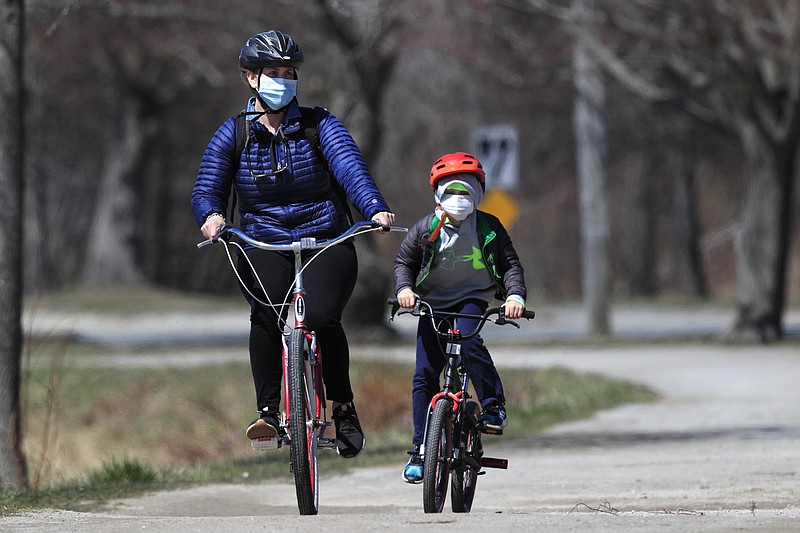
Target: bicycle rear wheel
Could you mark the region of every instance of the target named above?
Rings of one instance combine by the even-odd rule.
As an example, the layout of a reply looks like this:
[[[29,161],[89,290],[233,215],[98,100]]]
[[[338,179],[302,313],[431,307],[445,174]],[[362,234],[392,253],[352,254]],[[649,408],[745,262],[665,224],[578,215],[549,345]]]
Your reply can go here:
[[[289,429],[291,433],[291,461],[295,482],[298,506],[301,515],[315,515],[318,511],[318,442],[315,421],[316,392],[308,353],[309,347],[304,330],[295,329],[291,333],[287,347],[289,420]]]
[[[476,402],[468,402],[465,407],[464,415],[461,425],[459,448],[459,453],[452,471],[451,490],[451,503],[453,512],[460,513],[470,512],[474,498],[478,477],[481,467],[481,458],[483,454],[480,431],[476,425],[480,408]]]
[[[450,473],[453,444],[453,425],[451,400],[442,397],[436,404],[432,413],[426,436],[424,456],[423,499],[424,513],[438,513],[442,511],[445,503]]]

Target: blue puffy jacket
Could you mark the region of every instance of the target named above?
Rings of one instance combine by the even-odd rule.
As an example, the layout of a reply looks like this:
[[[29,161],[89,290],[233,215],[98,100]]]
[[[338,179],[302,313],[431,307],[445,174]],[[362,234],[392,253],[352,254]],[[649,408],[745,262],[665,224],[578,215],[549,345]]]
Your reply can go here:
[[[250,120],[249,141],[242,152],[239,161],[235,163],[235,117],[229,118],[214,134],[203,156],[192,196],[192,210],[197,223],[201,225],[212,212],[226,214],[231,187],[235,184],[242,231],[256,239],[266,242],[285,243],[304,237],[329,238],[337,236],[349,226],[346,210],[336,193],[325,163],[320,160],[319,152],[301,129],[301,113],[295,99],[289,107],[284,124],[285,141],[279,143],[259,120]],[[350,201],[368,221],[379,211],[391,211],[378,189],[354,140],[341,122],[326,110],[316,107],[314,111],[321,150],[333,177],[343,188]],[[273,175],[259,176],[284,167],[288,169]],[[252,110],[252,98],[247,110]]]

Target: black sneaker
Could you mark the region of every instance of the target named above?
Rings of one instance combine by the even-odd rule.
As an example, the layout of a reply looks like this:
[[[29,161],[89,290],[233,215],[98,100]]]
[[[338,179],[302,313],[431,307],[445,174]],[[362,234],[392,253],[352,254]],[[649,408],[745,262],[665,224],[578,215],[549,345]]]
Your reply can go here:
[[[343,457],[348,458],[352,458],[358,455],[363,449],[365,445],[365,439],[353,403],[349,403],[340,405],[334,408],[332,418],[335,424],[336,435],[337,453]]]
[[[479,423],[483,432],[493,434],[501,435],[505,426],[507,425],[507,416],[504,406],[498,402],[493,402],[483,410],[479,417]]]
[[[252,422],[245,432],[248,439],[256,439],[270,437],[277,437],[279,430],[279,422],[278,409],[266,407],[261,412],[261,416]]]

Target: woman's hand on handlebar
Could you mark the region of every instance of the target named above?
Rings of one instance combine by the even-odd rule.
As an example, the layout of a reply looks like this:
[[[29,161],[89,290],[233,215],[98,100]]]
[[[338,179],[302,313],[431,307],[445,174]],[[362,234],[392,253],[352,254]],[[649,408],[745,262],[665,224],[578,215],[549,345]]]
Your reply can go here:
[[[200,229],[201,232],[204,237],[212,240],[217,238],[221,230],[226,224],[225,217],[219,214],[213,214],[208,216]]]
[[[504,304],[504,316],[509,319],[517,319],[521,318],[525,307],[516,300],[507,300]]]
[[[415,306],[416,302],[419,297],[411,288],[403,288],[397,295],[398,304],[404,308],[412,308]]]
[[[374,215],[371,219],[372,222],[375,222],[384,226],[390,226],[394,225],[395,221],[395,214],[391,212],[379,212]],[[385,231],[380,233],[386,233]]]

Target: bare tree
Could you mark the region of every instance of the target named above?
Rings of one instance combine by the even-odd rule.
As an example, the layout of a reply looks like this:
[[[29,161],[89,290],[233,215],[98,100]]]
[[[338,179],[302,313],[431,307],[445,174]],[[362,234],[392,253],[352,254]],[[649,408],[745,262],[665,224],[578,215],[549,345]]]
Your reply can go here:
[[[163,160],[173,161],[183,154],[161,151],[170,109],[191,87],[220,87],[223,77],[207,50],[215,50],[220,36],[253,24],[253,16],[243,16],[242,24],[222,14],[226,8],[209,1],[186,5],[175,3],[89,1],[62,5],[34,0],[29,5],[36,20],[35,34],[45,73],[35,73],[37,83],[43,77],[73,81],[55,98],[51,92],[42,94],[40,107],[60,103],[57,112],[69,117],[81,113],[80,154],[66,155],[72,168],[64,169],[69,177],[58,195],[65,200],[48,211],[38,202],[35,207],[51,216],[56,209],[69,222],[59,224],[59,232],[78,234],[59,246],[40,238],[44,230],[27,238],[39,240],[28,246],[46,249],[57,269],[68,265],[83,282],[90,285],[134,284],[153,279],[159,261],[163,262],[164,241],[152,237],[159,223],[166,225],[164,213],[171,213],[175,200],[166,193],[175,179],[164,174]],[[50,165],[58,156],[61,139],[47,154],[40,166]],[[73,49],[85,50],[80,62],[65,60]],[[81,209],[76,210],[68,188],[78,181],[76,195]],[[68,96],[77,84],[83,92],[79,103]],[[93,161],[92,168],[81,168],[75,161]],[[189,128],[193,121],[181,116],[179,124]],[[47,278],[59,277],[43,271],[41,275]]]
[[[399,3],[384,1],[347,5],[331,0],[316,0],[335,43],[346,55],[358,88],[351,97],[351,105],[356,108],[356,102],[363,102],[363,108],[359,146],[367,162],[371,165],[375,162],[382,147],[384,130],[382,118],[383,102],[392,79],[392,73],[400,51],[395,35],[402,24],[403,9]],[[385,324],[386,310],[385,298],[391,291],[391,277],[389,267],[377,256],[373,239],[365,238],[355,242],[359,252],[360,271],[370,273],[361,276],[345,313],[345,318],[353,326],[365,329],[381,328]]]
[[[603,114],[605,99],[605,88],[600,69],[595,65],[594,60],[587,52],[585,43],[579,38],[574,47],[575,119],[575,131],[577,143],[578,174],[580,205],[583,295],[588,313],[590,333],[597,335],[607,335],[611,332],[610,317],[611,276],[610,259],[610,224],[608,216],[608,194],[606,164],[605,122]],[[588,21],[591,16],[591,2],[584,0],[573,0],[573,7],[579,21]],[[590,25],[585,24],[581,36],[593,30]]]
[[[754,2],[742,0],[698,2],[692,0],[639,2],[615,0],[597,0],[598,17],[606,37],[613,35],[621,40],[645,43],[653,51],[646,65],[629,63],[622,52],[591,35],[583,35],[593,56],[620,84],[647,101],[678,106],[696,119],[715,126],[737,139],[745,162],[748,185],[744,197],[737,251],[737,316],[727,339],[757,339],[767,342],[781,337],[787,287],[786,278],[790,234],[795,165],[800,134],[800,4],[793,0]],[[535,8],[562,18],[571,31],[578,32],[580,27],[558,0],[521,0],[512,3],[517,7]]]
[[[4,126],[0,131],[0,173],[4,178],[0,193],[0,210],[5,218],[0,231],[0,488],[25,488],[27,484],[26,465],[22,449],[20,394],[22,267],[22,205],[24,194],[24,95],[23,72],[24,30],[24,1],[17,0],[0,3],[0,70],[3,74],[0,78],[0,121]]]
[[[702,298],[709,296],[705,270],[702,263],[700,244],[700,226],[698,218],[697,197],[695,190],[695,174],[694,163],[696,159],[692,143],[694,139],[694,129],[685,117],[674,117],[669,123],[673,135],[668,136],[666,166],[669,177],[671,196],[672,227],[675,235],[676,260],[680,284],[685,294]]]
[[[719,126],[736,138],[742,149],[748,181],[741,218],[742,230],[737,251],[737,317],[728,336],[730,340],[755,338],[766,342],[782,336],[782,319],[785,308],[786,279],[796,156],[800,129],[800,5],[790,0],[771,2],[681,2],[638,4],[632,10],[613,1],[604,2],[610,28],[645,40],[660,51],[663,58],[663,78],[650,83],[609,56],[607,66],[615,65],[620,77],[649,88],[651,98],[680,103],[693,116]]]

